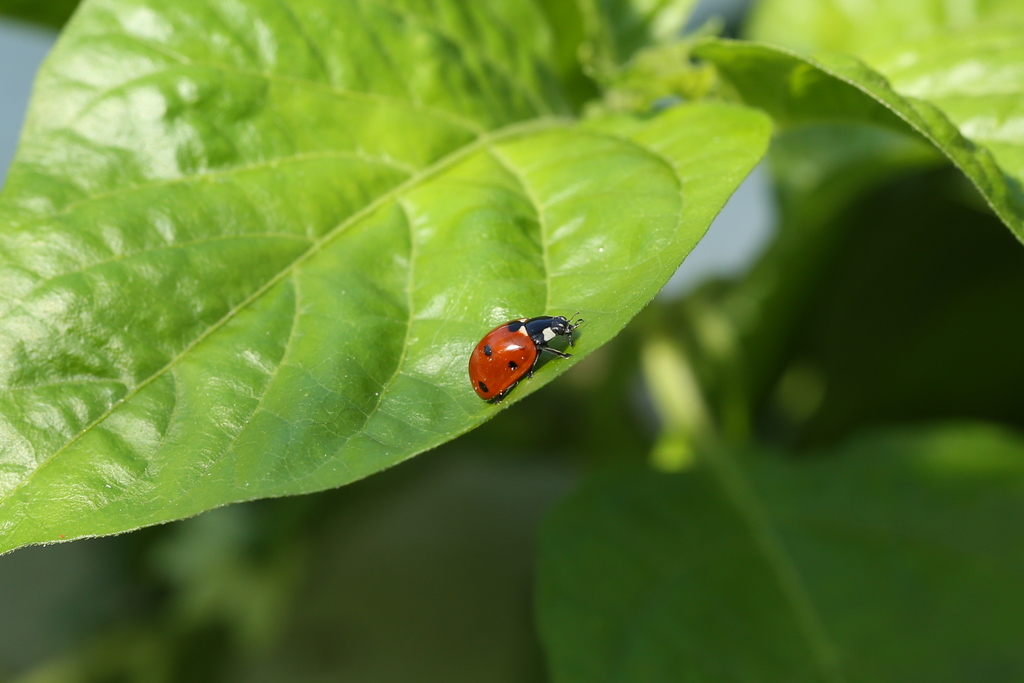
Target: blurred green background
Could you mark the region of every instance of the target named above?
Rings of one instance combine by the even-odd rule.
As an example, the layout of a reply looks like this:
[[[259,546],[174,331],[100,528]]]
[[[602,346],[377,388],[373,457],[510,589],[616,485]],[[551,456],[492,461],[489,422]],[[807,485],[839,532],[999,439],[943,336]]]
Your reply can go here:
[[[586,466],[606,460],[645,458],[656,427],[638,373],[635,340],[632,335],[601,351],[545,394],[504,411],[499,418],[453,443],[350,487],[308,496],[231,506],[191,519],[122,536],[25,549],[0,558],[0,681],[350,681],[392,683],[539,681],[546,678],[533,610],[537,529],[546,510],[570,491]],[[7,3],[6,12],[36,23],[0,18],[0,57],[6,96],[0,99],[0,180],[13,153],[34,74],[61,25],[77,3]],[[715,272],[742,272],[768,239],[774,218],[767,175],[762,169],[728,207],[708,245],[702,245],[668,289],[677,297]],[[701,23],[710,15],[728,16],[737,27],[744,2],[704,2],[692,23]]]
[[[653,340],[666,339],[689,359],[714,421],[729,444],[752,443],[810,460],[862,433],[898,425],[915,427],[941,420],[982,420],[1013,429],[1021,427],[1024,393],[1024,322],[1015,314],[1024,295],[1024,251],[959,174],[921,144],[886,132],[851,126],[821,125],[787,131],[775,140],[769,162],[744,185],[669,287],[621,336],[541,393],[513,406],[481,428],[437,450],[354,485],[314,495],[231,506],[189,520],[115,537],[21,550],[0,558],[0,681],[348,681],[392,683],[540,681],[547,678],[534,615],[539,526],[546,513],[591,471],[647,463],[652,451],[669,467],[685,462],[685,449],[659,433],[665,419],[645,382],[642,359]],[[58,26],[75,3],[24,3],[14,9],[38,25],[0,22],[0,53],[6,97],[0,98],[0,167],[10,159],[35,68],[54,37],[40,25]],[[725,32],[737,34],[747,8],[744,2],[703,2],[690,25],[698,26],[715,13],[725,17]],[[1017,680],[985,670],[958,680]]]

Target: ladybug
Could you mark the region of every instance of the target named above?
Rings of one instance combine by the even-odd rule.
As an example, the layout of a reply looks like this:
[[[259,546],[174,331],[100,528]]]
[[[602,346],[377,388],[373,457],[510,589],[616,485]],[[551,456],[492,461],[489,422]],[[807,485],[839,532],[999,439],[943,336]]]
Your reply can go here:
[[[531,377],[543,351],[562,358],[569,358],[571,354],[549,347],[548,343],[559,336],[564,336],[573,347],[573,333],[582,323],[583,319],[568,319],[563,316],[542,316],[512,320],[489,331],[477,345],[469,359],[469,376],[474,389],[481,398],[495,403],[501,400],[525,377]]]

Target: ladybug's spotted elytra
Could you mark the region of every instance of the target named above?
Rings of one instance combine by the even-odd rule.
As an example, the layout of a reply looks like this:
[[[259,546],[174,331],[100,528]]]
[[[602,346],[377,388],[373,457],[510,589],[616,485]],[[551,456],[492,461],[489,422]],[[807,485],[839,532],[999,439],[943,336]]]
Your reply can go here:
[[[524,378],[531,375],[543,351],[565,359],[572,355],[547,346],[557,336],[564,336],[573,347],[573,333],[582,323],[583,319],[568,319],[563,316],[543,316],[533,318],[513,320],[496,327],[483,337],[472,353],[469,362],[469,376],[474,389],[480,397],[491,402],[499,402]]]

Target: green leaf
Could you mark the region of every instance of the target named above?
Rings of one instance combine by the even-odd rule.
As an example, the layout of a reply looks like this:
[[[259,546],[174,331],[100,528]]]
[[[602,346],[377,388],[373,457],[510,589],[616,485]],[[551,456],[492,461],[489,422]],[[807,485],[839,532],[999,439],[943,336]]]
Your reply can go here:
[[[548,0],[536,3],[550,25],[557,28],[551,34],[554,69],[564,84],[569,99],[577,110],[586,102],[601,97],[594,78],[600,76],[602,80],[618,66],[630,60],[639,50],[652,43],[677,37],[695,4],[695,0]]]
[[[541,538],[540,624],[555,683],[618,681],[886,681],[939,683],[969,680],[1018,680],[1024,673],[1019,637],[1024,627],[1024,599],[1017,588],[1024,564],[1021,518],[1024,514],[1024,441],[1018,436],[987,426],[951,426],[884,433],[859,438],[833,451],[795,460],[768,453],[742,460],[742,471],[727,459],[677,475],[615,471],[596,476],[550,517]]]
[[[823,55],[814,60],[772,46],[717,40],[697,47],[695,54],[714,63],[748,104],[765,109],[783,126],[836,121],[868,124],[919,135],[940,150],[970,179],[994,211],[1019,239],[1024,240],[1024,191],[1021,184],[1024,171],[1024,134],[1010,123],[998,124],[1024,101],[1024,80],[1019,75],[1004,82],[1005,93],[981,92],[945,112],[934,103],[901,93],[898,86],[891,85],[882,75],[853,58],[837,55]],[[997,67],[1011,74],[1019,72],[1024,50],[986,52],[991,60],[978,66],[984,74]],[[991,48],[1005,42],[1005,37],[988,33],[974,37],[980,42],[972,48],[977,52],[982,44]],[[998,138],[1000,145],[991,150],[982,144]],[[994,125],[980,126],[970,124],[980,118]],[[969,49],[956,54],[969,61]],[[916,80],[918,91],[925,92],[929,89]],[[986,83],[1001,79],[991,73]],[[948,72],[949,64],[937,68]]]
[[[766,49],[790,71],[775,74],[776,93],[751,58],[740,67],[744,95],[774,112],[784,127],[773,143],[773,166],[780,191],[782,222],[779,237],[748,278],[714,306],[727,314],[743,349],[746,395],[740,399],[761,416],[768,392],[788,369],[820,371],[827,386],[823,416],[810,428],[820,438],[835,438],[836,432],[860,421],[901,417],[969,415],[1004,419],[1008,411],[997,406],[1012,392],[1013,383],[999,380],[1001,373],[1013,377],[1015,332],[996,324],[997,302],[1016,295],[1015,252],[990,231],[984,218],[956,206],[972,193],[936,176],[928,189],[912,183],[906,195],[872,195],[857,203],[864,192],[910,170],[934,164],[917,141],[932,146],[926,137],[904,138],[908,127],[865,94],[864,80],[844,83],[808,61]],[[1022,92],[1011,30],[977,29],[941,40],[920,41],[870,59],[892,79],[885,92],[918,109],[936,106],[965,134],[986,147],[978,153],[997,162],[1005,179],[996,182],[1011,199],[1020,198],[1021,146],[1007,136]],[[963,284],[960,290],[937,286],[918,291],[915,277]],[[907,333],[898,344],[886,344],[894,323]],[[947,96],[942,92],[960,81],[964,88]],[[828,102],[847,97],[855,99],[827,109]],[[927,198],[928,191],[954,200]],[[911,198],[919,198],[921,208],[911,209]],[[977,270],[971,265],[982,260],[988,265]]]
[[[79,0],[48,0],[41,2],[34,0],[0,0],[0,15],[20,20],[28,21],[57,29],[63,26],[79,4]]]
[[[1017,198],[1022,195],[1021,182],[1024,177],[1024,128],[1020,123],[1024,105],[1024,10],[1018,24],[1005,26],[982,27],[952,35],[944,35],[872,53],[867,56],[869,63],[887,78],[893,89],[905,97],[929,102],[945,114],[968,139],[990,151],[1010,183]]]
[[[1016,0],[901,0],[897,3],[886,0],[845,0],[841,2],[823,2],[819,0],[760,0],[754,7],[748,33],[751,38],[806,52],[834,51],[858,54],[874,49],[898,45],[909,46],[920,40],[944,33],[967,29],[983,23],[1000,24],[1024,21],[1024,7]]]
[[[907,103],[924,114],[919,101],[927,102],[955,124],[963,136],[990,151],[1009,182],[1014,202],[1019,202],[1024,171],[1024,133],[1017,122],[1024,105],[1024,5],[1012,0],[958,1],[919,0],[897,3],[862,0],[846,3],[810,3],[803,0],[769,0],[761,4],[752,24],[754,38],[805,51],[847,51],[855,54],[887,79],[890,88],[906,102],[896,107],[887,92],[869,92],[943,148],[941,124],[933,132],[922,128],[907,112]],[[867,84],[863,76],[840,65],[835,74],[861,87]],[[943,149],[977,184],[978,180],[963,164],[963,155]],[[979,187],[991,202],[990,189]]]
[[[511,395],[513,401],[528,395],[615,335],[662,286],[763,151],[770,131],[766,117],[735,105],[689,105],[644,122],[618,119],[580,126],[566,117],[560,83],[549,68],[551,27],[532,3],[338,3],[327,1],[188,4],[135,0],[86,0],[44,67],[15,165],[0,200],[0,491],[0,551],[31,543],[110,533],[186,516],[229,502],[324,489],[353,481],[458,436],[498,410],[475,397],[466,375],[467,355],[484,332],[510,317],[581,311],[587,320],[573,360],[548,363]]]

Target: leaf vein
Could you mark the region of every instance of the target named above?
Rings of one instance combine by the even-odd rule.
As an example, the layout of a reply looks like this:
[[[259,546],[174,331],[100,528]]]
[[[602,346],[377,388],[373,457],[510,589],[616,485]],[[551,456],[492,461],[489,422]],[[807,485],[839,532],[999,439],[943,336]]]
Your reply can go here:
[[[366,416],[363,425],[354,432],[344,443],[347,444],[362,434],[366,433],[373,418],[380,410],[384,402],[388,390],[401,373],[405,363],[415,316],[414,298],[413,294],[415,278],[416,240],[415,232],[408,206],[398,197],[395,202],[407,227],[410,241],[406,285],[406,328],[399,357],[394,371],[391,376],[382,386],[378,394],[378,399],[376,403]]]
[[[395,7],[390,0],[369,0],[396,15],[408,18],[426,28],[453,45],[461,52],[473,52],[485,63],[495,70],[510,85],[519,90],[526,96],[537,115],[552,115],[553,111],[544,99],[536,92],[518,75],[510,71],[504,63],[495,59],[489,54],[481,49],[477,43],[465,43],[443,26],[434,18],[429,19],[414,13],[403,13],[400,8]]]
[[[469,132],[479,134],[485,131],[478,123],[454,113],[428,105],[414,103],[402,98],[375,92],[353,90],[327,83],[255,69],[249,69],[234,65],[209,60],[198,62],[187,56],[163,45],[133,36],[123,36],[119,34],[118,38],[126,38],[176,61],[180,65],[258,78],[291,86],[325,91],[344,98],[404,107],[436,117]]]
[[[276,239],[290,239],[313,243],[313,239],[307,236],[288,233],[241,233],[206,237],[179,243],[167,244],[123,254],[110,258],[91,263],[79,268],[63,272],[45,279],[39,283],[22,298],[11,301],[9,308],[0,315],[0,320],[4,320],[18,310],[23,310],[26,303],[45,286],[70,276],[87,272],[108,265],[166,251],[185,248],[198,245],[224,241],[253,239],[257,238]]]
[[[232,450],[244,431],[263,406],[264,401],[271,390],[280,370],[285,364],[292,350],[301,312],[301,292],[298,278],[293,270],[288,278],[293,292],[293,314],[289,331],[281,357],[267,379],[264,386],[259,395],[256,405],[250,413],[248,420],[231,438],[230,442],[225,446],[223,452],[224,456],[230,456]],[[285,418],[279,416],[284,422]],[[236,477],[236,486],[238,482]]]
[[[288,17],[309,49],[311,55],[322,70],[327,83],[333,87],[334,85],[333,78],[326,59],[320,48],[315,42],[306,30],[305,26],[288,3],[283,0],[273,0]]]
[[[744,519],[759,549],[774,572],[779,585],[793,609],[806,639],[824,678],[835,683],[841,683],[844,679],[833,656],[834,648],[798,570],[789,557],[783,544],[755,493],[738,464],[724,449],[717,449],[708,458],[723,488]]]
[[[545,302],[542,310],[546,315],[549,311],[551,302],[552,281],[547,229],[542,205],[538,200],[522,174],[512,166],[511,162],[492,145],[488,147],[488,151],[494,160],[511,175],[521,187],[526,198],[533,207],[536,213],[540,235],[542,261],[545,279]]]
[[[350,158],[391,167],[413,175],[418,169],[385,157],[377,157],[347,150],[330,150],[315,152],[302,152],[235,166],[174,178],[145,182],[78,199],[51,213],[31,217],[20,222],[13,223],[11,227],[20,227],[36,224],[66,215],[80,206],[119,196],[161,187],[205,181],[246,172],[319,158]]]
[[[525,123],[511,125],[493,132],[482,134],[475,142],[468,144],[444,157],[398,186],[380,195],[371,203],[351,215],[317,241],[305,252],[285,267],[275,276],[201,333],[164,366],[142,381],[77,434],[36,465],[26,478],[0,498],[1,508],[43,468],[54,460],[91,429],[101,423],[123,404],[132,398],[147,385],[175,367],[180,360],[281,280],[360,220],[402,193],[448,168],[469,155],[499,140],[567,124],[566,120],[554,118],[543,118]]]

